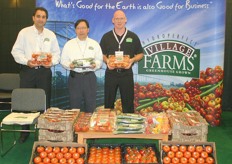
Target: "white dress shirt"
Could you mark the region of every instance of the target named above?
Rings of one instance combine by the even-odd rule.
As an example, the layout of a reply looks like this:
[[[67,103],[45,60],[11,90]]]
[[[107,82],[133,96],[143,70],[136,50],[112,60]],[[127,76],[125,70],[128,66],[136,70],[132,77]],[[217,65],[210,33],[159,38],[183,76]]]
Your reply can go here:
[[[75,68],[74,71],[77,72],[81,72],[94,71],[101,68],[103,60],[103,56],[101,48],[98,42],[92,39],[87,37],[85,41],[83,41],[79,40],[76,36],[76,38],[69,40],[64,46],[62,52],[61,59],[61,63],[64,68],[68,70],[71,70],[70,65],[74,60],[88,58],[94,58],[95,60],[96,67],[94,69],[88,68],[82,69],[84,68]]]
[[[39,34],[37,29],[36,29],[34,25],[25,28],[20,31],[11,52],[16,62],[23,65],[27,65],[28,60],[32,60],[32,54],[36,52],[47,52],[52,54],[52,64],[55,65],[59,63],[60,59],[60,50],[56,36],[53,32],[48,29],[44,28],[42,33]]]

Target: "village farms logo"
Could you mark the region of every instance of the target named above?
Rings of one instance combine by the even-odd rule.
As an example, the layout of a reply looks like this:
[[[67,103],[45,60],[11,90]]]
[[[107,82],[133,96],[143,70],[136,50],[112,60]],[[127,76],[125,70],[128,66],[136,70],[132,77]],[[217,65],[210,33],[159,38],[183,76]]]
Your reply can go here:
[[[145,74],[162,75],[181,76],[195,78],[199,78],[199,73],[200,55],[200,51],[199,49],[195,49],[191,46],[185,43],[179,41],[173,40],[164,40],[160,41],[154,42],[144,47],[144,55],[143,59],[139,62],[139,65],[138,74]]]

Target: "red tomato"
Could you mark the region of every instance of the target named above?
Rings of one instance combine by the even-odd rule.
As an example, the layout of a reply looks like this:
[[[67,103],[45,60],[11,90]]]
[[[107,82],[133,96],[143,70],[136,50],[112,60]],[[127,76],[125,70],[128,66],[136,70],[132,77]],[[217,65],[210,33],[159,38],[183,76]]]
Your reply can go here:
[[[71,154],[75,153],[77,149],[75,147],[71,147],[69,150],[69,151]]]
[[[85,148],[83,147],[78,147],[77,150],[77,152],[81,155],[85,153]]]
[[[205,151],[209,154],[213,152],[213,150],[212,146],[206,146],[205,149]]]
[[[180,161],[182,164],[187,164],[188,163],[188,159],[186,157],[182,157],[181,156]]]
[[[48,156],[47,154],[48,158],[53,159],[51,158],[55,158],[56,154],[54,152],[50,152],[49,154],[48,152]]]
[[[173,151],[169,151],[167,154],[168,157],[171,158],[171,159],[175,157],[175,153]]]
[[[192,153],[193,152],[195,151],[195,147],[193,145],[189,145],[187,149],[188,151]]]
[[[177,152],[176,152],[175,156],[178,158],[184,157],[182,156],[184,155],[183,152],[179,151]]]
[[[192,153],[192,157],[195,157],[193,158],[198,159],[200,157],[200,153],[195,151],[195,152]]]
[[[42,159],[46,157],[47,157],[47,152],[43,151],[44,152],[39,153],[39,155]]]
[[[53,151],[51,150],[53,150],[51,146],[47,146],[45,149],[45,152],[49,153]]]
[[[162,149],[163,151],[167,153],[168,152],[170,151],[170,146],[166,145],[164,145]]]
[[[56,158],[53,158],[49,161],[52,163],[58,163],[60,161]]]
[[[60,151],[60,152],[64,154],[68,152],[68,148],[66,147],[62,147]]]
[[[46,149],[42,146],[38,146],[36,150],[37,150],[38,154],[39,153],[45,150]]]
[[[200,156],[197,160],[197,163],[202,164],[206,163],[205,162],[205,159],[201,157]]]
[[[76,159],[80,158],[80,154],[76,152],[77,153],[73,153],[72,157],[75,159]]]
[[[37,163],[36,164],[41,162],[42,161],[41,157],[37,156],[38,157],[35,157],[33,161],[35,162],[33,163]]]
[[[50,163],[50,158],[46,157],[44,159],[43,157],[43,162],[46,164]]]
[[[208,157],[208,153],[206,151],[202,151],[201,156],[203,158],[207,158]]]
[[[202,153],[201,152],[203,151],[203,147],[201,145],[197,145],[199,146],[196,146],[196,152]]]
[[[180,158],[175,157],[173,158],[172,159],[172,163],[174,164],[178,164],[180,160],[178,159]]]
[[[63,154],[60,152],[56,154],[56,158],[59,160],[63,158]]]
[[[79,158],[76,160],[77,164],[84,164],[84,159],[83,158]]]
[[[67,162],[69,163],[67,164],[74,164],[75,163],[75,159],[73,158],[69,158]]]
[[[68,160],[69,159],[72,157],[72,154],[68,152],[66,153],[65,153],[63,157]]]
[[[191,157],[189,159],[189,164],[195,164],[197,162],[195,158]]]
[[[214,163],[214,159],[211,157],[207,157],[205,161],[206,161],[207,164],[213,164]]]
[[[171,159],[168,157],[164,157],[163,159],[163,163],[166,164],[167,164],[171,163]]]
[[[57,154],[59,151],[60,153],[60,147],[54,147],[53,150],[53,152]]]
[[[179,148],[180,151],[184,153],[185,151],[186,153],[187,147],[185,145],[181,145]]]
[[[66,164],[67,162],[68,161],[64,158],[62,158],[58,161],[62,164]]]
[[[184,157],[189,158],[191,157],[191,152],[187,151],[185,152],[184,153]]]
[[[178,146],[174,145],[173,146],[172,144],[171,149],[174,153],[178,151],[179,150]]]

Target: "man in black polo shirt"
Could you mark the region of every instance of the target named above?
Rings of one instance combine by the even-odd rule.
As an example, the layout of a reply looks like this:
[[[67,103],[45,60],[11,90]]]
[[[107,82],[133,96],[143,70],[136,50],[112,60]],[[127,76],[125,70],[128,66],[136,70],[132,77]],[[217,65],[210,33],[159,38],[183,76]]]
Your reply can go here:
[[[140,40],[136,34],[128,30],[125,26],[127,19],[125,13],[121,10],[117,10],[114,14],[112,21],[114,25],[114,29],[104,34],[101,40],[100,45],[102,49],[104,62],[107,64],[107,68],[105,72],[105,94],[104,98],[105,98],[104,102],[105,108],[109,108],[113,109],[115,100],[116,99],[117,89],[119,89],[122,102],[122,108],[124,113],[134,113],[134,107],[133,103],[134,99],[134,86],[133,73],[132,69],[133,63],[137,62],[142,59],[143,55],[143,49]],[[109,55],[130,55],[129,65],[124,68],[117,68],[109,64]]]

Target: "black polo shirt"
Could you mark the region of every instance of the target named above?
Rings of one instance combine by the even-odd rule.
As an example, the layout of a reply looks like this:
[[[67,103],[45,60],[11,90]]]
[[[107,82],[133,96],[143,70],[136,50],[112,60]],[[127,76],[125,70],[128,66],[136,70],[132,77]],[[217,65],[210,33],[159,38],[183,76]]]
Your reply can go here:
[[[120,51],[124,51],[124,55],[130,55],[130,58],[132,58],[137,54],[143,53],[143,49],[140,40],[136,34],[128,30],[128,31],[121,45]],[[100,44],[103,54],[108,56],[109,55],[115,55],[115,51],[117,51],[119,50],[118,45],[119,47],[119,44],[115,38],[112,30],[103,35],[103,36],[100,42]],[[123,36],[116,36],[119,38],[119,42]]]

